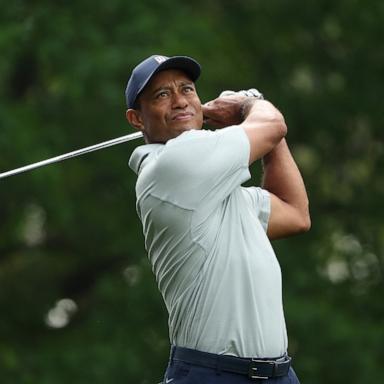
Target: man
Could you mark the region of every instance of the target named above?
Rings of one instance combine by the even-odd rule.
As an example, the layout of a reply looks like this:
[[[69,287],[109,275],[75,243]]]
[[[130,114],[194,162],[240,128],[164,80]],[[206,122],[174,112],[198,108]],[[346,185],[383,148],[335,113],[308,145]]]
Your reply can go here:
[[[298,383],[287,353],[287,337],[282,303],[281,270],[269,240],[283,237],[308,230],[310,226],[307,197],[303,181],[284,139],[287,130],[282,114],[269,102],[258,98],[255,92],[230,92],[202,106],[194,84],[200,74],[200,65],[191,58],[180,56],[173,57],[151,56],[139,64],[132,73],[126,89],[127,119],[132,126],[143,132],[147,144],[136,149],[130,159],[129,165],[138,175],[136,187],[138,214],[142,222],[146,249],[161,293],[169,314],[169,330],[172,347],[169,363],[163,383],[251,383],[262,379],[266,383]],[[264,167],[263,188],[240,186],[250,178],[249,165],[262,158]],[[202,130],[203,120],[220,130]]]

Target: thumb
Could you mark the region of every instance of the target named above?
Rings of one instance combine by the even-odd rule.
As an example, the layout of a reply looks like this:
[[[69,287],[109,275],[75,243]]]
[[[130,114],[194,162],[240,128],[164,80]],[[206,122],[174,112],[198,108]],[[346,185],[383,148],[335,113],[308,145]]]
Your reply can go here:
[[[213,110],[214,108],[211,102],[208,102],[206,103],[201,106],[202,108],[203,114],[206,114],[204,113],[209,112]]]

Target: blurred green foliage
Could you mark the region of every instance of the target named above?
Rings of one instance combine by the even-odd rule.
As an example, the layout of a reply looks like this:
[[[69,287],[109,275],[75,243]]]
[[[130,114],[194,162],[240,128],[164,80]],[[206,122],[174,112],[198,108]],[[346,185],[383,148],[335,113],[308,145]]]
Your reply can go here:
[[[124,90],[131,68],[151,53],[192,55],[202,64],[203,74],[197,85],[203,102],[215,97],[221,90],[257,87],[284,112],[289,129],[288,141],[305,178],[310,199],[313,225],[310,234],[274,243],[284,273],[284,296],[291,354],[295,356],[295,367],[303,383],[373,383],[381,381],[384,346],[384,221],[383,102],[380,96],[384,75],[384,53],[381,40],[384,30],[384,2],[377,0],[310,0],[305,2],[278,0],[198,0],[190,3],[167,0],[87,2],[14,0],[0,5],[0,171],[4,171],[122,135],[132,130],[125,121]],[[146,258],[141,229],[135,210],[135,176],[126,165],[136,141],[0,181],[0,381],[7,384],[112,383],[154,383],[161,380],[168,353],[167,316]],[[253,165],[254,183],[258,183],[261,167]]]

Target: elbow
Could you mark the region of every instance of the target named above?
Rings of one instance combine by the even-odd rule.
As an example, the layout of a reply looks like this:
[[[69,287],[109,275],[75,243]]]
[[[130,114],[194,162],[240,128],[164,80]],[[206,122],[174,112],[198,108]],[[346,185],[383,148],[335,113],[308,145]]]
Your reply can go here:
[[[301,231],[299,232],[303,233],[308,232],[311,228],[311,220],[308,214],[308,217],[304,219],[301,227]]]
[[[280,142],[287,134],[288,129],[283,116],[281,113],[276,113],[276,117],[275,115],[273,119],[273,124],[275,128],[276,136],[276,143]]]
[[[281,115],[279,119],[278,124],[280,140],[284,138],[287,134],[288,129],[284,119],[282,115]]]
[[[305,208],[304,206],[295,209],[294,220],[293,218],[292,226],[293,234],[297,234],[304,233],[309,231],[311,227],[311,219],[309,211],[308,204]]]
[[[297,208],[298,229],[298,233],[303,233],[308,232],[311,228],[311,219],[309,207],[309,201],[307,197],[302,202]]]
[[[304,233],[309,231],[311,227],[311,220],[309,212],[307,212],[301,216],[299,223],[298,221],[297,229],[297,233]]]
[[[287,131],[288,129],[285,120],[284,116],[276,107],[272,113],[271,112],[270,118],[272,119],[273,123],[275,126],[279,135],[280,135],[280,139],[282,139],[287,135]]]

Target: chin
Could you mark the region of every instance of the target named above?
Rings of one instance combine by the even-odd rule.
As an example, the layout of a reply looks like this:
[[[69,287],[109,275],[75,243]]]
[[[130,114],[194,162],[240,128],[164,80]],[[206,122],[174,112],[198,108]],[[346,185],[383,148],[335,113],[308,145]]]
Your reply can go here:
[[[176,133],[178,135],[183,134],[181,133],[186,132],[192,130],[201,129],[201,128],[189,125],[190,126],[186,126],[179,129],[178,130]]]
[[[179,131],[180,132],[192,130],[201,129],[202,127],[201,125],[195,124],[189,122],[188,124],[182,125],[176,128],[175,131]]]

